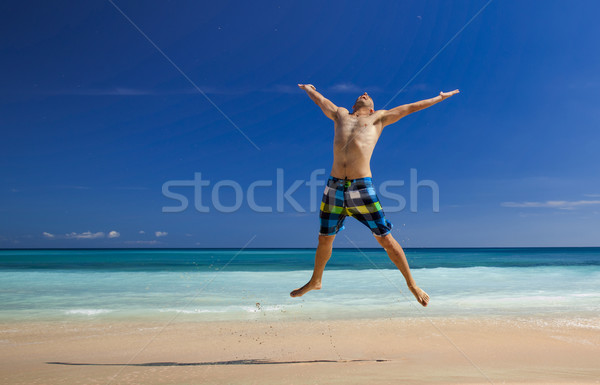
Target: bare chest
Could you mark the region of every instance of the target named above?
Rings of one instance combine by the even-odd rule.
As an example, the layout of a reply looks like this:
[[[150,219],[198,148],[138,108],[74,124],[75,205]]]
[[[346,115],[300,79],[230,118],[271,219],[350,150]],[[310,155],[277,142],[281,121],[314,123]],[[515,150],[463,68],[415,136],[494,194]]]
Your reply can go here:
[[[335,136],[336,141],[345,141],[352,137],[355,140],[370,140],[379,138],[380,131],[377,124],[375,124],[375,120],[372,116],[364,117],[356,117],[348,115],[339,120],[336,126]]]

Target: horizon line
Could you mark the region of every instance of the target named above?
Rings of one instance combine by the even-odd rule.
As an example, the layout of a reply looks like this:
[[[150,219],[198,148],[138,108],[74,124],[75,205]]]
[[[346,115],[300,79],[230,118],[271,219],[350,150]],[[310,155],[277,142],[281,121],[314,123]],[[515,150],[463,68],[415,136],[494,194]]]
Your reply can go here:
[[[24,247],[20,248],[0,248],[0,251],[21,250],[239,250],[239,247],[82,247],[55,247],[51,248],[41,247]],[[600,246],[451,246],[447,247],[443,246],[419,247],[402,247],[406,250],[417,249],[528,249],[539,248],[554,249],[577,248],[600,248]],[[316,249],[316,247],[248,247],[243,250],[297,250]],[[356,250],[356,247],[334,247],[334,249],[339,249]],[[383,250],[383,247],[364,247],[361,249]]]

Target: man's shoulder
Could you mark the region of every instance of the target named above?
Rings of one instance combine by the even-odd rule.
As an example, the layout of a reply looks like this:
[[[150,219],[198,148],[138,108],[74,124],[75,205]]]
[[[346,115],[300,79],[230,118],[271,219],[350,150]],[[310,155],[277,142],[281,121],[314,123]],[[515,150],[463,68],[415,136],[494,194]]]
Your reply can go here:
[[[335,114],[335,121],[343,120],[345,118],[349,115],[349,111],[345,108],[343,107],[338,107]]]
[[[380,109],[382,110],[378,110],[373,113],[373,116],[375,120],[380,121],[383,119],[388,111],[389,110]]]

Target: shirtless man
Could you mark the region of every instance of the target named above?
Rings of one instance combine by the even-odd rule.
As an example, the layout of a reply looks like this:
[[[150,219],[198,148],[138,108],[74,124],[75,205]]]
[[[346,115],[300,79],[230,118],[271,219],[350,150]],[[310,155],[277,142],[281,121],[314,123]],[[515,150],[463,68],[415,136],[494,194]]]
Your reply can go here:
[[[388,110],[374,110],[374,102],[366,92],[357,99],[351,113],[345,108],[337,106],[318,92],[314,86],[309,84],[298,84],[321,109],[327,117],[334,121],[334,159],[330,177],[325,188],[320,212],[321,226],[313,273],[309,282],[289,294],[293,297],[299,297],[311,290],[321,290],[321,282],[324,269],[332,253],[332,246],[336,233],[344,228],[343,223],[346,216],[352,216],[370,228],[379,244],[385,249],[389,257],[402,273],[410,290],[421,305],[427,306],[429,299],[428,294],[417,286],[412,276],[403,250],[391,234],[392,224],[386,220],[378,199],[371,179],[370,160],[374,149],[384,127],[391,124],[412,113],[429,107],[459,92],[455,90],[447,93],[442,92],[436,97],[401,106]]]

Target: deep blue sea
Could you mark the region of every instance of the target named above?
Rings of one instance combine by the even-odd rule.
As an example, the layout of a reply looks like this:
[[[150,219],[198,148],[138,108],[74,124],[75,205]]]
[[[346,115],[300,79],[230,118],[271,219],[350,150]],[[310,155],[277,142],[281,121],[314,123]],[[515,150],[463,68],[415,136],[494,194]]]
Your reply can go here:
[[[310,292],[301,298],[289,298],[289,292],[307,282],[312,272],[315,249],[127,249],[61,250],[0,250],[0,321],[93,320],[146,320],[151,319],[196,321],[274,319],[280,320],[403,317],[540,316],[589,319],[600,315],[600,248],[502,248],[454,249],[407,249],[406,254],[417,284],[429,293],[431,301],[427,308],[421,308],[407,289],[403,278],[382,249],[335,249],[325,271],[322,290]]]

